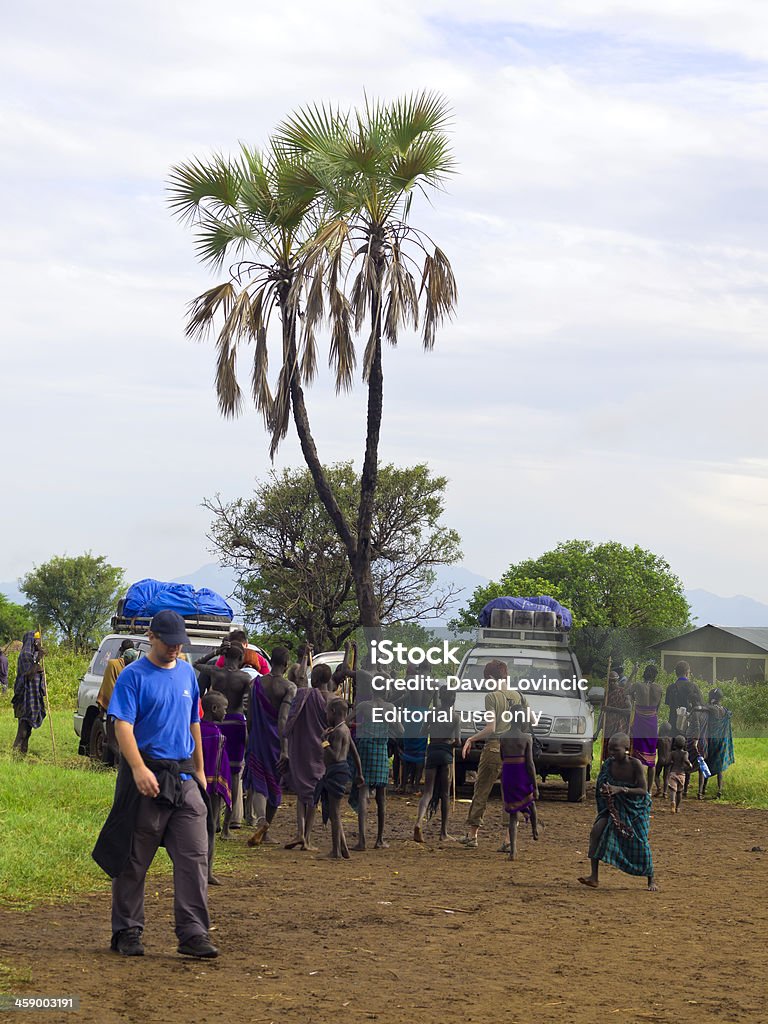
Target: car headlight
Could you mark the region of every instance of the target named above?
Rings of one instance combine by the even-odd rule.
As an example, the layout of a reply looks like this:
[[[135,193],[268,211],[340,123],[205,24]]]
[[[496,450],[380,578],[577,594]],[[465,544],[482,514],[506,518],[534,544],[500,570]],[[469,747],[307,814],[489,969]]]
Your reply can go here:
[[[586,718],[582,717],[556,717],[553,722],[551,733],[555,734],[576,735],[584,735],[586,732]]]

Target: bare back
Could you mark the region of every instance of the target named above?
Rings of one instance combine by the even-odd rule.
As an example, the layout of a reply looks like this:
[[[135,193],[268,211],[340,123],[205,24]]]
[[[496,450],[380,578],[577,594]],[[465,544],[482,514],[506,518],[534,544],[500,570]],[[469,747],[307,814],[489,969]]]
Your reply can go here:
[[[633,684],[630,690],[630,695],[634,703],[646,707],[652,707],[658,709],[662,699],[663,691],[661,686],[654,682],[639,681]]]
[[[346,723],[341,723],[328,735],[328,745],[323,747],[324,761],[326,766],[337,763],[346,761],[349,752],[351,740],[351,733]]]
[[[530,733],[518,731],[514,732],[511,730],[501,737],[500,750],[502,758],[509,757],[525,756],[527,748],[532,748],[532,737]]]
[[[200,669],[200,690],[202,695],[211,690],[216,690],[224,695],[227,700],[227,713],[244,713],[244,702],[252,681],[251,677],[244,671],[237,669],[220,668],[204,664]]]
[[[292,698],[296,690],[296,685],[284,675],[273,672],[268,674],[261,676],[260,681],[265,695],[276,711],[280,709],[281,704],[290,696]]]

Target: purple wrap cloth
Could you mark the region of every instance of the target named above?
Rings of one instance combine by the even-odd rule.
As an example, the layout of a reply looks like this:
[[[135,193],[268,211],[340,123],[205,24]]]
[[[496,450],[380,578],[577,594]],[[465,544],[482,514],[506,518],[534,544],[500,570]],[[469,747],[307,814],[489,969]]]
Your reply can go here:
[[[226,749],[225,738],[217,724],[202,719],[200,723],[205,776],[207,784],[206,789],[210,796],[218,795],[222,797],[229,808],[232,804],[231,787],[231,775],[229,762]]]
[[[315,803],[315,789],[325,772],[322,743],[324,731],[327,727],[326,711],[327,705],[326,695],[321,691],[307,686],[298,689],[291,705],[285,728],[289,761],[286,776],[286,783],[303,804]]]
[[[645,767],[654,767],[658,742],[658,717],[657,708],[653,706],[636,705],[630,733],[631,743],[631,755],[639,759]]]
[[[534,801],[534,782],[530,776],[525,756],[521,755],[502,759],[501,787],[505,813],[521,812],[528,820]]]
[[[246,788],[266,796],[268,803],[276,807],[280,805],[282,800],[282,793],[277,770],[277,766],[280,756],[280,741],[278,733],[278,712],[272,705],[264,691],[260,677],[252,685],[250,698],[251,716],[251,726],[247,744],[246,769],[244,784]]]
[[[231,773],[235,776],[243,770],[247,737],[246,719],[244,714],[236,712],[228,712],[223,722],[219,723],[219,728],[224,736],[226,743],[226,747]]]

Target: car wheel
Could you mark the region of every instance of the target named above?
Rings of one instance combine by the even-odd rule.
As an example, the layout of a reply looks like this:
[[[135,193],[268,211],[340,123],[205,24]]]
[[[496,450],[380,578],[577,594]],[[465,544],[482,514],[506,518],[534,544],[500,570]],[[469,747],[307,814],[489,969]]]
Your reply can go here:
[[[92,759],[101,763],[111,763],[107,759],[107,755],[111,755],[107,743],[106,732],[103,722],[97,717],[93,722],[91,727],[89,739],[89,754]]]
[[[586,781],[587,773],[586,766],[582,768],[574,768],[569,771],[567,782],[567,796],[568,802],[574,803],[583,801],[586,794]]]

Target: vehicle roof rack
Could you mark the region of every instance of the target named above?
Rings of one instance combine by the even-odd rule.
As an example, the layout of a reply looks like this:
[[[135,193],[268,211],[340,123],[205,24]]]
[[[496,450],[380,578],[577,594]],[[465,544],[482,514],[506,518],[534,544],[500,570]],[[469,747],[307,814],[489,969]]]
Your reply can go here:
[[[213,636],[224,638],[234,629],[238,628],[238,624],[221,616],[202,616],[183,616],[186,632],[190,637]],[[117,615],[111,619],[111,627],[116,634],[146,634],[149,630],[151,616],[143,616],[129,617]]]
[[[567,630],[559,629],[553,630],[529,629],[489,627],[479,628],[477,639],[479,643],[486,641],[510,640],[531,641],[544,641],[560,643],[568,643],[569,634]]]

